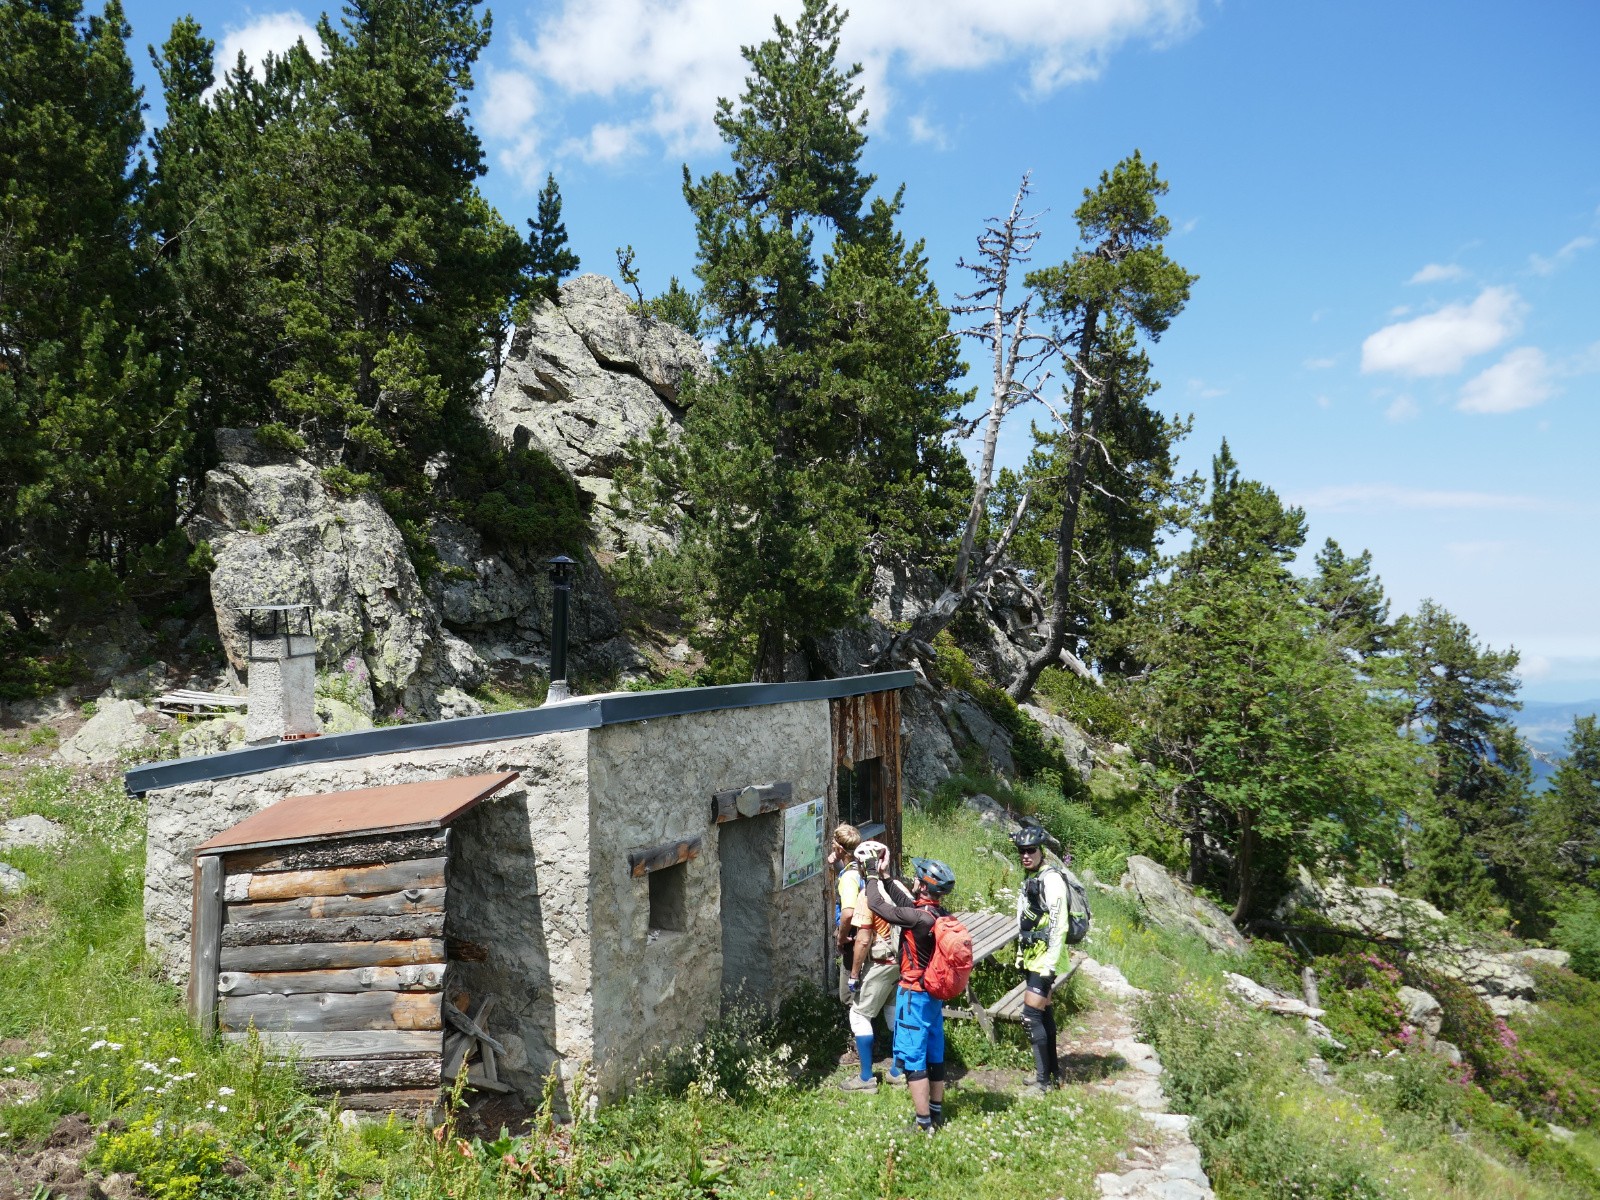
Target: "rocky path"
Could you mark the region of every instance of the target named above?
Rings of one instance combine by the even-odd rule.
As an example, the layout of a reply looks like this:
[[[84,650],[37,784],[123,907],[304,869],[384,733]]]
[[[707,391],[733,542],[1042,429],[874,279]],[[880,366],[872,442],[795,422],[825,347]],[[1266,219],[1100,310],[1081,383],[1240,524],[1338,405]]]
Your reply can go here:
[[[1062,1064],[1067,1076],[1086,1080],[1090,1089],[1114,1096],[1140,1119],[1133,1145],[1119,1155],[1125,1168],[1118,1172],[1105,1172],[1097,1177],[1098,1195],[1129,1200],[1214,1200],[1214,1194],[1188,1131],[1189,1117],[1169,1112],[1161,1079],[1163,1068],[1155,1049],[1137,1038],[1132,1009],[1145,992],[1131,985],[1117,968],[1087,958],[1079,968],[1080,974],[1093,981],[1106,998],[1083,1035],[1073,1040]]]

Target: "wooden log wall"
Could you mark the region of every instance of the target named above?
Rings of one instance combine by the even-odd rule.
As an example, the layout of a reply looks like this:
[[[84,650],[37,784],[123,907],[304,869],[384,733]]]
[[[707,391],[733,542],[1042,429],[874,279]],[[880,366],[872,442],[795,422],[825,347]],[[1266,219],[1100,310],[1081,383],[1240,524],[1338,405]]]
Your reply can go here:
[[[247,850],[198,860],[196,874],[195,968],[190,1001],[203,1024],[210,1013],[225,1040],[245,1040],[253,1029],[272,1054],[297,1058],[303,1079],[312,1087],[341,1093],[342,1102],[359,1107],[403,1107],[437,1096],[443,1077],[447,831],[336,839],[299,846]]]

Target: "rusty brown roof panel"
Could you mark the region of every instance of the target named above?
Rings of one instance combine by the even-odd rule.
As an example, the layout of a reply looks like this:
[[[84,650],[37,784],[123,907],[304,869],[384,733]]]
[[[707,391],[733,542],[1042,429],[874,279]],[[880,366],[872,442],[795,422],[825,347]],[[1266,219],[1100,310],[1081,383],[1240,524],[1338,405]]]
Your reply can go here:
[[[270,806],[200,844],[195,853],[298,843],[365,833],[440,828],[518,777],[518,772],[502,772],[405,784],[289,797]]]

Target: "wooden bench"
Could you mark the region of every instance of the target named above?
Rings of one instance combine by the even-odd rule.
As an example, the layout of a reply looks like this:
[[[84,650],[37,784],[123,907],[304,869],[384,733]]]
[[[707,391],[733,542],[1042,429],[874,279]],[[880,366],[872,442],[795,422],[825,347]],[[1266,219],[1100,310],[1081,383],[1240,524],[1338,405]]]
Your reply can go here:
[[[156,701],[156,711],[170,715],[192,715],[244,708],[248,706],[248,697],[187,689],[178,689],[159,696]]]
[[[990,912],[956,913],[972,934],[974,967],[991,958],[1015,940],[1017,932],[1016,915]],[[949,1002],[945,1007],[945,1015],[952,1018],[977,1020],[991,1042],[995,1042],[994,1021],[1000,1020],[1020,1022],[1026,983],[1023,979],[997,1001],[987,1006],[978,1005],[968,989],[960,1001]],[[1074,950],[1069,969],[1057,977],[1051,991],[1059,990],[1076,971],[1085,956]]]

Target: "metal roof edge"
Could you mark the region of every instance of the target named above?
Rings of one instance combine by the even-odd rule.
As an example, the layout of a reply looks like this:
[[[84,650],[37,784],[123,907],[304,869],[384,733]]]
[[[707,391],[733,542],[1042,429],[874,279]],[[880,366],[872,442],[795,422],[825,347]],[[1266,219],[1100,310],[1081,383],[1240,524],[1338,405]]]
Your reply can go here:
[[[713,711],[824,699],[835,699],[904,688],[915,684],[917,677],[913,671],[906,670],[830,679],[784,683],[751,683],[698,688],[670,689],[604,696],[598,700],[602,710],[601,726]]]
[[[244,748],[210,755],[153,763],[130,769],[124,776],[125,790],[134,795],[190,783],[235,778],[290,766],[363,758],[381,754],[459,746],[598,727],[602,720],[599,701],[586,701],[422,723],[383,727]]]
[[[246,748],[211,755],[154,763],[130,769],[124,777],[126,791],[135,795],[190,783],[235,778],[290,766],[362,758],[380,754],[452,747],[713,711],[827,699],[835,699],[911,687],[918,679],[914,671],[907,670],[788,683],[757,683],[637,692],[564,702],[537,708],[359,731]]]

